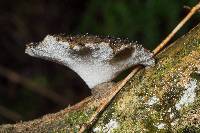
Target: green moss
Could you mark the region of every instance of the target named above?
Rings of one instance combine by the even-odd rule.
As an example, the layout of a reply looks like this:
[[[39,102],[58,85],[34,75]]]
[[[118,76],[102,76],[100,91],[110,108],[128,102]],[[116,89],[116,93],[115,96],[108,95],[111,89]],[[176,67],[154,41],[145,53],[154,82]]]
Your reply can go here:
[[[200,81],[200,73],[198,73],[194,72],[190,74],[191,78],[193,78],[197,80],[198,81]]]
[[[145,128],[150,132],[152,132],[152,133],[157,131],[157,129],[155,125],[155,119],[151,118],[153,117],[148,116],[145,120],[144,118],[144,122],[143,120]]]
[[[192,53],[190,52],[196,50],[197,47],[200,46],[200,40],[199,39],[197,40],[192,40],[188,43],[184,45],[184,46],[180,51],[175,54],[178,54],[179,56],[179,58],[181,58],[188,55],[190,53]]]
[[[199,127],[191,126],[185,126],[187,127],[182,128],[177,131],[179,133],[199,133],[200,132],[200,128]]]
[[[87,121],[88,119],[87,115],[82,111],[75,111],[77,112],[72,112],[67,115],[70,116],[65,119],[65,123],[69,124],[71,127],[72,127],[80,123],[83,123]]]

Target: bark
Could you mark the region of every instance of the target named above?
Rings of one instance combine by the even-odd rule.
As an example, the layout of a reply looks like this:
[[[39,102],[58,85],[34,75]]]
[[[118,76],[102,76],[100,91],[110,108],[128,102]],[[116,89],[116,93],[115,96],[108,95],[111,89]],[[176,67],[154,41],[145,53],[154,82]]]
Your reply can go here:
[[[116,132],[200,132],[200,24],[186,35],[178,39],[162,52],[156,56],[156,65],[153,67],[141,70],[124,86],[120,92],[100,116],[98,120],[88,132],[94,131],[95,132],[107,132],[111,131]],[[26,122],[21,122],[14,124],[6,124],[0,126],[0,132],[76,132],[80,129],[81,125],[87,122],[100,104],[98,100],[94,100],[91,96],[77,105],[64,109],[57,113],[46,115],[38,119]]]

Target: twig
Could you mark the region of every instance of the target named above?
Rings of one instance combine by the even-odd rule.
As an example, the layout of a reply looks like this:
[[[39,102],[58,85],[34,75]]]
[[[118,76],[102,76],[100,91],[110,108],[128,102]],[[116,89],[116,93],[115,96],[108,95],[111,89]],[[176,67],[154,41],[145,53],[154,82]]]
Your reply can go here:
[[[179,30],[180,30],[183,25],[200,9],[200,1],[198,4],[193,7],[190,11],[181,21],[174,29],[162,42],[157,46],[159,47],[156,47],[153,51],[153,52],[155,55],[161,51],[172,38],[178,31]]]
[[[17,121],[22,120],[22,116],[19,114],[9,109],[8,109],[5,107],[1,105],[0,106],[0,115],[4,116],[4,117],[13,121]]]
[[[189,6],[185,6],[187,5],[183,6],[184,9],[191,10],[191,7]],[[200,13],[200,10],[196,11],[199,13]]]
[[[49,99],[62,106],[67,105],[65,104],[69,104],[68,103],[67,99],[66,99],[63,97],[57,94],[49,89],[45,88],[40,86],[34,82],[26,78],[21,75],[20,75],[13,71],[3,67],[4,66],[0,66],[0,75],[6,78],[15,83],[19,83],[27,87],[24,87],[28,89],[29,89]]]
[[[115,86],[113,90],[115,90],[109,97],[102,100],[101,101],[101,105],[99,107],[91,117],[91,118],[86,124],[81,127],[78,133],[82,133],[84,132],[92,126],[96,120],[98,116],[107,106],[110,102],[123,87],[129,80],[132,77],[142,68],[142,66],[138,66],[122,81],[116,86]],[[166,45],[171,39],[180,28],[192,17],[192,15],[196,13],[200,8],[200,1],[198,4],[193,7],[187,15],[174,29],[158,46],[153,50],[154,56],[160,52]]]

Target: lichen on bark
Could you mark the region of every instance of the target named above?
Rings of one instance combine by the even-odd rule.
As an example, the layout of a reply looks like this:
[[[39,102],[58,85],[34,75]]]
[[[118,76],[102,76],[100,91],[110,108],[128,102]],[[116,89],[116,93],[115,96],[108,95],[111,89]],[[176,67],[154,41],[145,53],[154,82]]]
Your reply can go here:
[[[155,57],[156,59],[156,65],[153,67],[141,70],[135,76],[131,78],[101,115],[95,124],[88,132],[92,131],[97,132],[176,132],[187,132],[191,131],[200,132],[200,24],[186,35],[180,38]],[[0,126],[0,132],[76,132],[80,129],[81,125],[87,122],[95,111],[100,105],[99,101],[91,97],[74,106],[65,109],[57,113],[47,115],[39,119],[27,122],[22,122],[15,124],[6,124]]]

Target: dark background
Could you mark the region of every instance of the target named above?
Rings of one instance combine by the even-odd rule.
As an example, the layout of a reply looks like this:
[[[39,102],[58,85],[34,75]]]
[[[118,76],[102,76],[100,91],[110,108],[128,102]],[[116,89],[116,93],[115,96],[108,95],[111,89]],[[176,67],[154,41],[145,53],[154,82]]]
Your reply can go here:
[[[87,33],[97,35],[111,35],[117,37],[125,38],[127,37],[131,40],[136,40],[147,48],[151,50],[155,48],[189,11],[188,9],[184,9],[183,6],[186,5],[192,7],[199,1],[195,0],[159,0],[161,1],[153,0],[67,0],[0,0],[0,124],[5,123],[13,123],[20,120],[28,120],[36,118],[47,113],[55,112],[68,106],[76,103],[85,97],[90,95],[90,91],[84,83],[75,73],[60,65],[53,63],[30,57],[28,55],[24,54],[25,44],[32,42],[40,41],[48,34],[58,34],[62,33],[69,34],[82,34]],[[198,14],[193,17],[175,37],[174,40],[188,31],[199,22],[200,15]],[[50,96],[52,92],[59,96],[58,97]],[[64,102],[59,100],[64,98]]]

